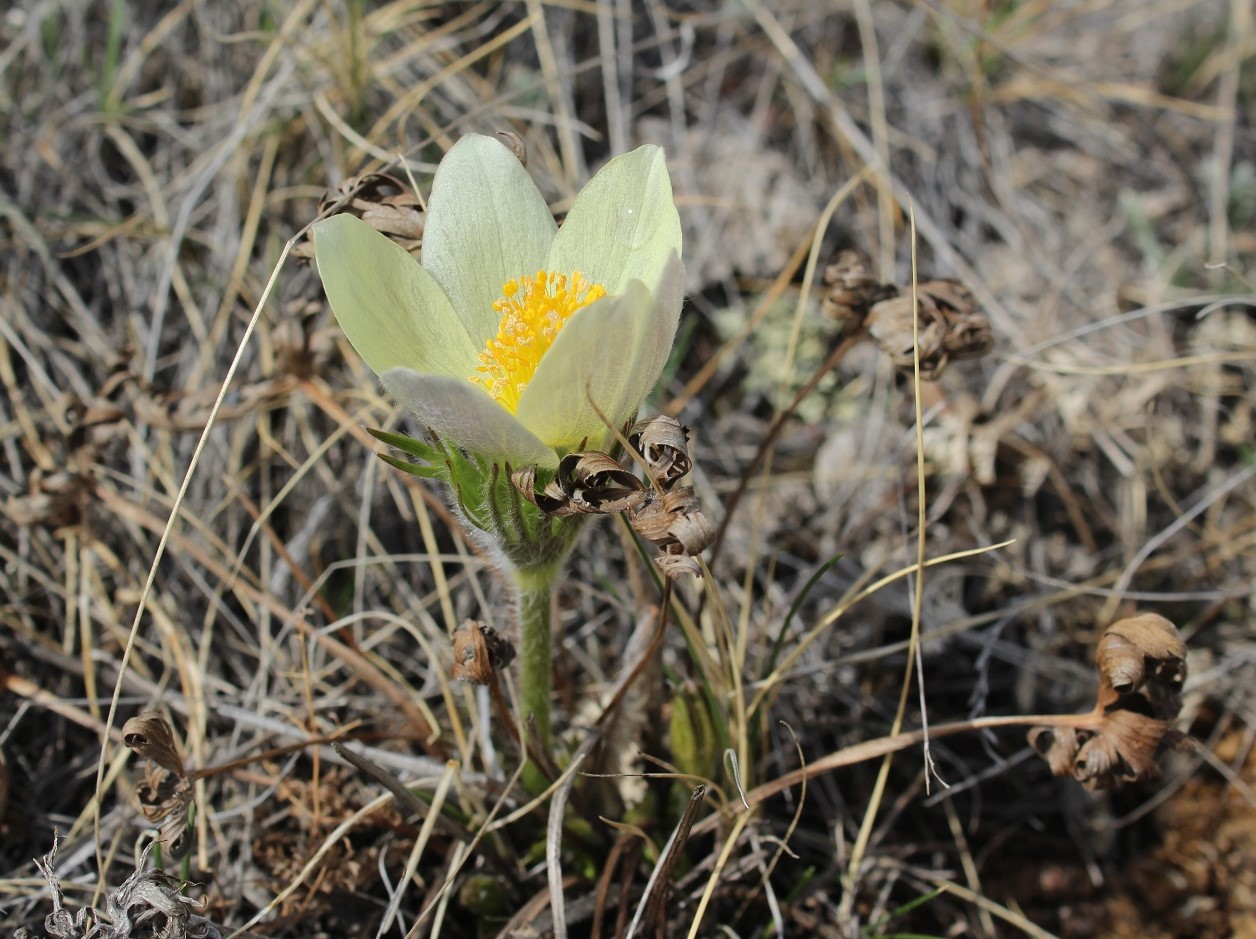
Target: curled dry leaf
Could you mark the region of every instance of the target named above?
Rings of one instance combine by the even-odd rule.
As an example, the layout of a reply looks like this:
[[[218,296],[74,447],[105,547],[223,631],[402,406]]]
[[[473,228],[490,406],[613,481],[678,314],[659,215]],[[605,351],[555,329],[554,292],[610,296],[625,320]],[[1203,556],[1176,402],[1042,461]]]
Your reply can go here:
[[[1077,728],[1035,727],[1028,734],[1030,745],[1048,762],[1054,775],[1071,775],[1092,792],[1155,778],[1159,772],[1156,758],[1164,747],[1182,738],[1170,729],[1181,707],[1180,692],[1186,676],[1186,648],[1172,622],[1157,614],[1143,614],[1115,622],[1106,630],[1096,650],[1096,664],[1101,678],[1094,711],[1077,716]]]
[[[897,368],[907,370],[913,369],[913,301],[911,296],[899,296],[875,304],[867,316],[868,332]],[[933,380],[939,376],[947,363],[948,355],[944,346],[947,328],[945,320],[932,298],[922,290],[918,293],[920,369],[922,379]]]
[[[454,680],[480,685],[487,685],[492,681],[493,673],[509,666],[516,654],[513,644],[491,627],[474,620],[469,620],[453,634],[454,663],[452,669]]]
[[[1070,727],[1035,727],[1030,730],[1028,737],[1031,747],[1046,760],[1054,776],[1071,775],[1080,744],[1079,738],[1085,734]]]
[[[891,284],[880,284],[872,272],[870,262],[863,252],[853,249],[845,249],[838,253],[824,271],[823,281],[827,289],[821,301],[822,310],[826,315],[847,327],[861,325],[873,305],[896,296],[899,292],[897,287]]]
[[[624,511],[644,498],[645,487],[640,480],[607,454],[599,451],[569,454],[560,460],[556,478],[577,512],[598,514]]]
[[[123,738],[126,746],[163,769],[180,776],[184,775],[183,763],[175,742],[173,730],[166,718],[157,712],[145,712],[125,722],[123,729]]]
[[[540,492],[536,488],[536,466],[532,465],[512,471],[510,475],[512,483],[525,499],[546,514],[558,517],[565,517],[576,513],[569,505],[569,497],[555,479],[550,481]]]
[[[652,492],[638,505],[628,511],[629,521],[636,532],[660,548],[662,553],[657,560],[662,570],[670,577],[683,573],[697,574],[701,570],[693,558],[712,543],[715,530],[699,507],[693,487],[677,486],[660,496]]]
[[[527,150],[526,145],[522,137],[513,131],[499,131],[495,134],[502,139],[523,166],[526,167],[528,162]]]
[[[1120,620],[1106,630],[1097,650],[1097,658],[1101,675],[1120,694],[1136,691],[1145,681],[1162,685],[1172,691],[1180,691],[1186,675],[1185,659],[1187,650],[1174,624],[1163,616],[1147,613]]]
[[[692,464],[689,449],[690,429],[674,418],[661,415],[636,423],[628,434],[629,444],[641,457],[651,479],[665,490],[690,471]]]
[[[135,789],[141,812],[147,820],[157,826],[159,840],[166,855],[175,860],[181,860],[190,850],[192,842],[189,823],[193,800],[192,781],[187,775],[176,744],[172,727],[163,716],[155,712],[145,712],[127,721],[123,728],[124,744],[149,761],[142,780]]]
[[[953,279],[936,279],[918,283],[915,293],[922,379],[931,380],[938,378],[949,360],[978,357],[986,354],[993,348],[994,338],[988,319],[979,311],[974,296],[961,282]],[[859,286],[839,289],[835,308],[849,316],[859,313],[856,302],[866,298],[871,304],[861,316],[871,336],[899,369],[910,370],[913,366],[913,296],[910,286],[879,288],[879,294],[866,286],[867,278],[863,268],[835,264],[830,267],[839,287],[847,281]]]
[[[1090,791],[1110,789],[1124,784],[1149,780],[1160,774],[1156,759],[1169,724],[1129,710],[1116,710],[1102,719],[1100,729],[1080,746],[1075,760],[1073,776]]]
[[[511,480],[523,497],[549,515],[564,517],[576,514],[604,514],[622,511],[639,502],[645,495],[644,483],[607,454],[597,450],[568,454],[561,459],[554,477],[539,493],[536,488],[536,467],[527,467],[511,472]]]
[[[416,256],[420,253],[424,227],[424,215],[421,202],[408,185],[391,175],[380,173],[370,173],[345,180],[335,192],[327,192],[320,201],[317,221],[339,213],[354,214]],[[307,262],[315,256],[312,237],[307,233],[293,249],[292,255]]]

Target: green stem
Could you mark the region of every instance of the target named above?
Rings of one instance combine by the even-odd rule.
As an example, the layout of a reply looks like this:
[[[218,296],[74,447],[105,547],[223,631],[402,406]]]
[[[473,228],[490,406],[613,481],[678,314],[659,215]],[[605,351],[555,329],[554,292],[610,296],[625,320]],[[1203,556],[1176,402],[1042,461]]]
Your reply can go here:
[[[561,561],[554,564],[515,569],[514,573],[517,601],[520,646],[519,650],[522,711],[525,718],[530,714],[535,721],[540,739],[547,749],[550,741],[551,723],[550,714],[552,650],[551,626],[553,613],[554,589],[562,566]]]

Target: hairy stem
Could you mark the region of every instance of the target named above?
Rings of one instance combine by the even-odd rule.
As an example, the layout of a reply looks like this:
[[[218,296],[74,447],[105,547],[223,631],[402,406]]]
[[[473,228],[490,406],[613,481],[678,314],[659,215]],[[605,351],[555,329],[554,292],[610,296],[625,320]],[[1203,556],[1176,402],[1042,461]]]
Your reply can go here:
[[[541,742],[548,747],[551,728],[550,709],[552,648],[551,629],[555,583],[562,566],[560,562],[551,564],[516,569],[513,574],[517,597],[521,694],[523,716],[533,715]]]

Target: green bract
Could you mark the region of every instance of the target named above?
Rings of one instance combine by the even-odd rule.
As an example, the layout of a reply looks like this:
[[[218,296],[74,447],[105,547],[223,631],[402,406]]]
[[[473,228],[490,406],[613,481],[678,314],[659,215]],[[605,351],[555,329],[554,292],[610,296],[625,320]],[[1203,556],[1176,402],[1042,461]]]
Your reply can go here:
[[[420,262],[358,218],[341,214],[314,225],[317,267],[336,317],[354,347],[395,397],[444,440],[491,461],[550,468],[587,438],[590,449],[603,447],[610,434],[597,408],[614,424],[630,419],[659,376],[675,336],[682,299],[681,230],[662,150],[650,145],[611,160],[580,192],[560,229],[525,169],[511,151],[491,137],[464,136],[448,153],[436,172],[426,218]],[[572,315],[539,363],[513,414],[471,380],[486,342],[497,335],[501,315],[492,307],[508,282],[541,271],[576,273],[604,286],[608,294]]]

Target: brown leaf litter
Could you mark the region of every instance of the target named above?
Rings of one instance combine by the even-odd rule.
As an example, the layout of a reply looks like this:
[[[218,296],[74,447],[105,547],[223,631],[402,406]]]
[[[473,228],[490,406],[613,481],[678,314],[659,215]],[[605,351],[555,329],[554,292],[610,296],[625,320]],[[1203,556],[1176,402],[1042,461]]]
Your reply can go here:
[[[1181,708],[1181,691],[1186,675],[1186,647],[1171,621],[1151,612],[1114,622],[1103,634],[1095,655],[1100,681],[1095,708],[1073,727],[1034,727],[1027,736],[1035,751],[1046,760],[1055,776],[1071,776],[1092,792],[1155,778],[1159,773],[1158,754],[1184,739],[1170,728]]]

